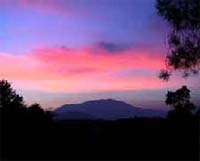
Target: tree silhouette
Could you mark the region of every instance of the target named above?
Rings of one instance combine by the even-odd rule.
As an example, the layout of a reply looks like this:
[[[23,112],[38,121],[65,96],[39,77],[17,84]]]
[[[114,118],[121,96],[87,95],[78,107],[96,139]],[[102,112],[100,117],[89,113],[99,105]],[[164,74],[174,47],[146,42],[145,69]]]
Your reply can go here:
[[[40,105],[36,103],[31,105],[28,108],[25,104],[23,100],[23,97],[17,94],[15,90],[12,88],[10,83],[6,80],[0,80],[0,111],[2,115],[3,118],[8,122],[14,120],[21,120],[26,119],[23,121],[38,121],[43,122],[51,120],[51,116],[48,111],[44,111]]]
[[[31,105],[28,107],[28,111],[30,115],[31,113],[31,117],[34,117],[32,118],[36,117],[37,119],[41,119],[45,116],[45,112],[44,111],[39,104],[36,103]]]
[[[51,121],[52,117],[51,113],[52,112],[43,110],[41,106],[39,105],[41,104],[35,103],[33,104],[28,107],[27,108],[27,114],[28,112],[27,116],[28,114],[31,120],[32,118],[32,120],[40,122],[40,124],[43,123],[50,121]]]
[[[34,113],[43,114],[44,112],[44,111],[39,104],[35,103],[36,104],[33,104],[28,107],[29,111]]]
[[[199,107],[196,112],[196,116],[200,118],[200,107]]]
[[[179,89],[174,92],[170,91],[168,91],[167,96],[165,103],[173,108],[173,110],[171,111],[169,111],[168,116],[171,117],[180,117],[184,118],[190,116],[192,116],[192,110],[196,109],[195,108],[195,106],[190,100],[190,90],[185,86],[181,86],[183,87]]]
[[[6,80],[0,80],[0,108],[7,110],[12,110],[22,108],[26,107],[25,106],[23,99],[23,97],[17,94],[16,93],[14,89],[12,88],[10,83]]]
[[[200,70],[200,0],[157,0],[156,7],[159,15],[163,17],[169,23],[171,30],[168,36],[169,51],[166,57],[166,69],[161,70],[159,77],[162,79],[167,81],[171,75],[173,71],[177,70],[184,74],[182,76],[186,77],[192,74],[197,74]]]

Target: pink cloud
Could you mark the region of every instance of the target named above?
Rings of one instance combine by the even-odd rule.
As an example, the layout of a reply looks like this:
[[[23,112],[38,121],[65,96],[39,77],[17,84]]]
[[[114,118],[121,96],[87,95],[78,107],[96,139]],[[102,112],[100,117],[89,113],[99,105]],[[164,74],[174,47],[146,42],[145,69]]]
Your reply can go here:
[[[60,48],[54,49],[49,48],[51,49],[34,50],[30,55],[36,59],[37,59],[42,62],[44,62],[48,61],[51,66],[57,65],[61,66],[70,67],[75,67],[80,66],[86,68],[91,68],[100,69],[103,71],[123,69],[129,68],[142,69],[158,69],[164,65],[163,62],[163,58],[160,57],[154,58],[151,57],[151,53],[140,51],[129,50],[127,51],[121,52],[117,54],[111,54],[106,51],[102,50],[100,54],[92,53],[94,52],[88,49],[83,50],[68,50]]]
[[[0,53],[0,73],[1,77],[12,81],[17,88],[26,89],[54,92],[87,92],[91,91],[114,90],[144,89],[152,89],[161,88],[166,85],[155,76],[157,75],[145,76],[145,72],[143,74],[130,77],[115,77],[115,72],[122,71],[128,69],[134,70],[141,69],[148,72],[149,70],[160,71],[158,70],[164,66],[164,61],[162,57],[155,57],[151,58],[151,54],[143,51],[135,51],[131,49],[127,51],[124,51],[115,55],[110,53],[106,53],[106,51],[101,51],[105,53],[97,54],[89,49],[73,50],[62,48],[48,48],[42,49],[35,50],[30,53],[22,55],[14,55],[6,53]],[[177,81],[175,84],[171,83],[172,86],[176,85]]]

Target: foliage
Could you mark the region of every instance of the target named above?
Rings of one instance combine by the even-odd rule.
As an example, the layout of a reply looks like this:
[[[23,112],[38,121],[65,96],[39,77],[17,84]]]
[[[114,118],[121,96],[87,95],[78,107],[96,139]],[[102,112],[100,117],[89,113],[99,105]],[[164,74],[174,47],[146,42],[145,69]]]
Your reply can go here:
[[[168,91],[168,92],[166,96],[167,97],[165,102],[166,104],[171,106],[174,110],[169,112],[170,115],[174,115],[175,116],[177,112],[177,116],[182,114],[187,117],[187,115],[191,115],[192,114],[191,111],[195,109],[195,105],[190,101],[190,90],[185,86],[183,86],[183,87],[175,91],[176,92]]]
[[[34,125],[34,122],[40,122],[40,124],[45,123],[48,121],[51,121],[51,113],[47,111],[44,111],[40,105],[36,103],[29,106],[25,105],[24,101],[22,96],[18,95],[14,89],[12,88],[10,83],[6,80],[0,80],[0,111],[2,116],[5,120],[7,124],[12,123],[14,122],[11,120],[15,120],[15,122],[20,122],[20,123],[24,121],[31,123],[31,121]]]
[[[196,116],[200,118],[200,108],[199,106],[196,112]]]
[[[17,94],[16,94],[15,90],[13,90],[10,83],[6,80],[0,80],[0,107],[5,108],[18,108],[25,107],[23,99],[23,97]]]
[[[159,76],[161,79],[168,80],[173,71],[178,70],[183,74],[183,77],[186,77],[192,74],[197,74],[200,70],[200,0],[157,0],[156,9],[157,7],[158,14],[168,21],[171,29],[168,38],[169,51],[166,57],[166,70],[162,70]]]

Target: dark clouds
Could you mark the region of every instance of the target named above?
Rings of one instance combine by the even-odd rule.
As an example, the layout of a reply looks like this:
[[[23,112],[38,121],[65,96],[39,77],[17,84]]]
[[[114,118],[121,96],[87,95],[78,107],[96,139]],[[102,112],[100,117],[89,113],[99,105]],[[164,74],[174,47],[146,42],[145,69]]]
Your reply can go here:
[[[96,48],[104,50],[110,53],[115,53],[125,51],[130,49],[130,45],[124,44],[115,43],[111,42],[101,41],[97,43],[96,43],[95,47],[98,47]]]

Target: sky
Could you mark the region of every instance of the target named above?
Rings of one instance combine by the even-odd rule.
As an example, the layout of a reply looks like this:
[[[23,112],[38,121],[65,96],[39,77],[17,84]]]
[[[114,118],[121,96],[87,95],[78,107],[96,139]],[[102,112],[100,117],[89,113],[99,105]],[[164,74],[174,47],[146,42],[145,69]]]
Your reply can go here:
[[[38,102],[45,108],[54,108],[67,103],[78,103],[93,99],[113,98],[125,101],[136,106],[147,108],[166,108],[164,104],[165,96],[167,91],[179,88],[183,85],[187,85],[191,90],[194,101],[200,104],[200,92],[199,75],[185,79],[181,77],[179,73],[176,73],[169,82],[164,82],[158,79],[159,72],[165,65],[164,61],[167,51],[166,37],[169,30],[168,24],[157,15],[155,7],[155,0],[47,0],[0,0],[0,79],[6,79],[10,81],[15,89],[23,96],[27,104]]]

